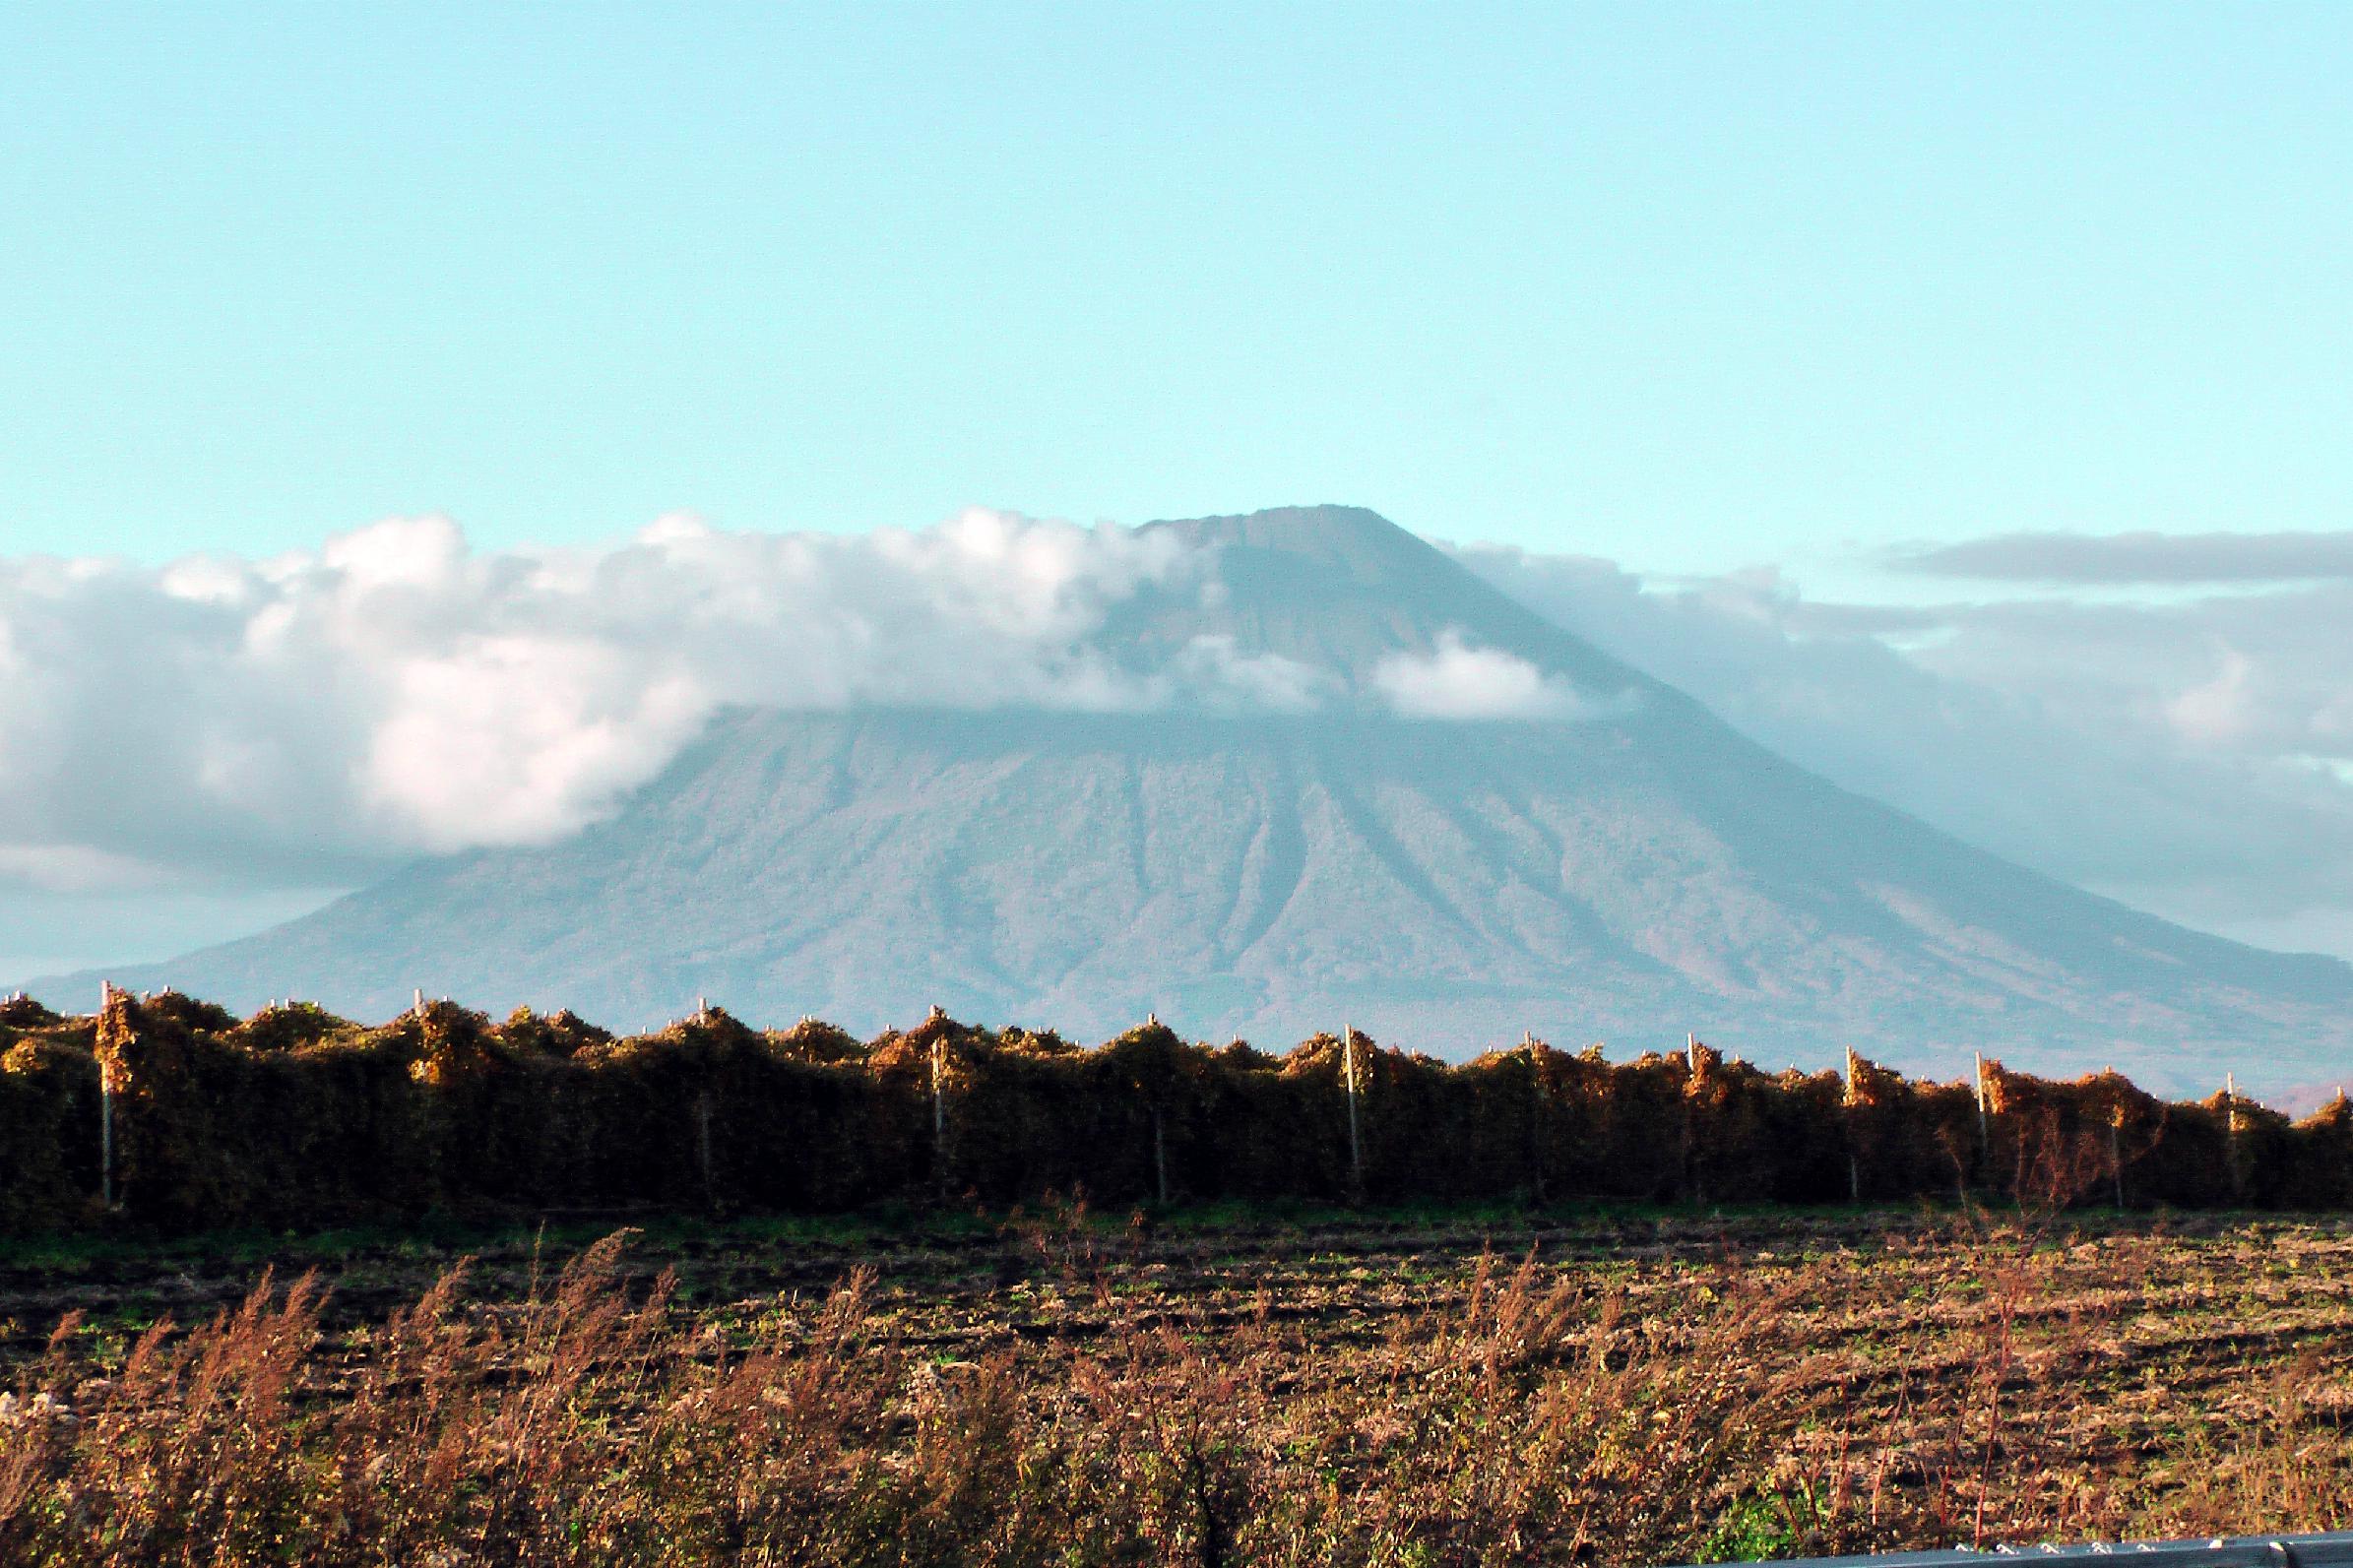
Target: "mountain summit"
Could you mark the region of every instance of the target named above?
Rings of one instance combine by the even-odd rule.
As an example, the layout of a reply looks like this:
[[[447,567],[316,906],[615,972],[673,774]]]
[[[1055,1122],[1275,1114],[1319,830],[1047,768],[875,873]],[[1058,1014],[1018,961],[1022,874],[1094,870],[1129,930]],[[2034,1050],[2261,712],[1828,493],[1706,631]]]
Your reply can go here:
[[[1668,691],[1489,586],[1430,544],[1371,511],[1351,506],[1281,508],[1247,515],[1147,524],[1143,533],[1167,532],[1193,548],[1215,551],[1222,594],[1211,603],[1165,595],[1141,595],[1110,631],[1144,647],[1174,645],[1195,635],[1230,636],[1243,652],[1289,658],[1363,682],[1385,658],[1434,651],[1449,637],[1522,659],[1598,694]]]
[[[399,1012],[416,986],[483,1007],[567,1006],[615,1027],[661,1022],[706,995],[756,1021],[817,1014],[860,1032],[919,1019],[935,1003],[962,1017],[1105,1035],[1155,1011],[1193,1035],[1285,1042],[1349,1021],[1387,1040],[1459,1054],[1534,1031],[1559,1044],[1669,1045],[1690,1031],[1756,1059],[1825,1065],[1846,1045],[1906,1068],[1954,1072],[1976,1048],[2045,1072],[2117,1064],[2158,1088],[2209,1088],[2224,1064],[2273,1086],[2321,1078],[2353,1035],[2353,969],[2329,959],[2276,955],[2186,930],[2002,861],[1805,772],[1741,736],[1693,702],[1528,610],[1373,512],[1320,507],[1154,524],[1212,559],[1209,580],[1149,588],[1122,603],[1096,635],[1099,652],[1140,669],[1205,647],[1249,668],[1299,672],[1291,701],[1133,712],[748,711],[730,714],[612,819],[557,845],[435,858],[265,934],[110,976],[141,989],[170,985],[244,1007],[292,992],[366,1018]]]

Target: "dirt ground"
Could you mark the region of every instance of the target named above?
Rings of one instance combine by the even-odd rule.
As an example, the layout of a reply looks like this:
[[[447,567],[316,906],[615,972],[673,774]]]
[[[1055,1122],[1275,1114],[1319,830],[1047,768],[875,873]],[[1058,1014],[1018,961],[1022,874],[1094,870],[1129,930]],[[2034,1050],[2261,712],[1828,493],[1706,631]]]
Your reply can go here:
[[[1563,1303],[1552,1358],[1632,1335],[1655,1364],[1685,1354],[1751,1357],[1750,1443],[1716,1485],[1708,1555],[2333,1526],[2348,1496],[2346,1419],[2353,1407],[2353,1223],[2333,1218],[1592,1210],[1302,1211],[895,1215],[842,1221],[652,1222],[629,1240],[619,1285],[636,1294],[674,1275],[670,1311],[695,1345],[815,1343],[842,1282],[859,1275],[861,1333],[917,1367],[1003,1366],[1017,1383],[1053,1385],[1094,1342],[1174,1333],[1208,1362],[1249,1363],[1240,1394],[1272,1432],[1313,1406],[1364,1428],[1396,1384],[1399,1345],[1431,1342],[1503,1277]],[[614,1217],[586,1217],[539,1229],[21,1244],[0,1255],[0,1383],[37,1355],[63,1313],[83,1314],[75,1355],[104,1368],[159,1318],[193,1325],[236,1306],[272,1269],[280,1282],[314,1269],[327,1288],[320,1360],[304,1397],[329,1402],[378,1325],[465,1258],[467,1310],[491,1317],[520,1310],[581,1245],[617,1227]],[[1737,1302],[1747,1328],[1722,1328]]]

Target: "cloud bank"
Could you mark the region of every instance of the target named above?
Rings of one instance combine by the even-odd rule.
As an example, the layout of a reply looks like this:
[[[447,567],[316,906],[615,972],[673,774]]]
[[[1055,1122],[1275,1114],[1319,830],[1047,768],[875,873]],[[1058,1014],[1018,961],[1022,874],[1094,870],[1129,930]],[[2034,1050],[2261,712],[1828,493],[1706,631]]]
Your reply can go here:
[[[1889,563],[1897,570],[1926,576],[1982,581],[2085,586],[2197,585],[2353,580],[2353,532],[2178,534],[2143,532],[2112,535],[2028,533],[2003,534],[1896,556]]]
[[[610,547],[477,553],[447,519],[390,520],[270,561],[197,557],[153,570],[105,560],[0,559],[0,880],[60,891],[108,891],[217,869],[329,882],[411,852],[548,840],[573,831],[651,777],[725,704],[762,702],[825,709],[871,703],[1137,709],[1181,698],[1279,706],[1300,688],[1297,672],[1212,645],[1186,649],[1158,671],[1116,669],[1086,647],[1105,610],[1147,584],[1181,589],[1205,568],[1168,537],[972,512],[936,529],[854,536],[731,534],[673,518]]]
[[[1650,583],[1607,561],[1484,547],[1457,550],[1458,558],[1506,592],[1630,663],[1689,692],[1764,744],[1853,789],[1890,802],[1979,847],[2175,919],[2270,945],[2353,953],[2353,582],[2311,582],[2322,550],[2288,558],[2258,543],[2253,564],[2233,575],[2208,541],[2185,540],[2183,549],[2132,547],[2140,564],[2111,567],[2104,583],[2171,558],[2220,584],[2284,574],[2264,592],[2156,593],[2135,600],[2067,595],[1927,605],[1814,601],[1770,569],[1699,581]]]

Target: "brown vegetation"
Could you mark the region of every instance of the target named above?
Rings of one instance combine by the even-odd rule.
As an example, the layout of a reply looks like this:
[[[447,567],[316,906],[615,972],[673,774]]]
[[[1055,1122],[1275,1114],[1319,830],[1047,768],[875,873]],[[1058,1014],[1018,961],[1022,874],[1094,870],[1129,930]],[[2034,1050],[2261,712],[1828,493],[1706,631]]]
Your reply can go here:
[[[616,1236],[544,1273],[532,1252],[495,1254],[382,1311],[352,1312],[320,1279],[269,1280],[196,1326],[65,1323],[23,1347],[0,1415],[0,1561],[31,1564],[1380,1563],[1643,1562],[2004,1540],[2325,1528],[2353,1502],[2353,1459],[2342,1430],[2353,1358],[2353,1240],[2337,1227],[2223,1225],[2186,1232],[1843,1221],[1709,1232],[1691,1222],[1598,1222],[1491,1238],[1525,1248],[1510,1262],[1472,1224],[1365,1219],[1313,1230],[1104,1228],[1068,1213],[1002,1233],[877,1244],[830,1288],[729,1291],[748,1265],[806,1279],[830,1249],[752,1239],[681,1247],[678,1272],[636,1272]]]
[[[98,1017],[60,1018],[25,1000],[0,1005],[0,1234],[123,1224],[162,1230],[408,1221],[431,1213],[836,1212],[882,1200],[969,1198],[999,1205],[1081,1189],[1102,1201],[1305,1198],[1828,1202],[1975,1194],[2030,1203],[2322,1208],[2353,1198],[2353,1109],[2341,1100],[2299,1124],[2241,1098],[2165,1104],[2112,1073],[2058,1085],[1988,1067],[1979,1084],[1920,1084],[1858,1060],[1844,1073],[1767,1073],[1705,1048],[1616,1063],[1532,1042],[1462,1065],[1322,1035],[1278,1057],[1248,1047],[1189,1045],[1156,1023],[1084,1050],[1048,1032],[976,1030],[942,1016],[865,1044],[818,1022],[761,1034],[713,1009],[654,1035],[618,1039],[570,1016],[519,1012],[501,1024],[442,1001],[371,1030],[296,1004],[245,1018],[172,993],[138,1000],[117,992]]]

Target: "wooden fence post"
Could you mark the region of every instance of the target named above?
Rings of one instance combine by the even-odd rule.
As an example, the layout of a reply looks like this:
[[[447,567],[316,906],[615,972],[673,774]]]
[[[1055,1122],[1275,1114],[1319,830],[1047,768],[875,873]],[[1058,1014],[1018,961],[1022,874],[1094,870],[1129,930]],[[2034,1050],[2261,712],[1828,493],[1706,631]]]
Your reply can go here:
[[[112,1066],[107,1054],[100,1052],[98,1059],[100,1081],[101,1201],[103,1209],[110,1212],[115,1208],[113,1108],[114,1093]],[[100,1023],[113,1002],[113,988],[110,981],[101,980]]]
[[[1854,1147],[1852,1110],[1856,1103],[1856,1055],[1850,1044],[1845,1051],[1845,1085],[1844,1107],[1846,1111],[1849,1151],[1850,1202],[1860,1205],[1859,1160]]]
[[[1991,1150],[1989,1101],[1983,1051],[1974,1052],[1975,1064],[1974,1091],[1980,1137],[1980,1161],[1990,1161]],[[1980,1174],[1985,1172],[1981,1163]]]
[[[933,1114],[935,1185],[939,1199],[944,1202],[947,1191],[947,1167],[946,1162],[942,1048],[941,1038],[935,1034],[929,1047],[929,1070]]]
[[[1164,1208],[1170,1203],[1165,1152],[1165,1120],[1163,1107],[1156,1101],[1152,1107],[1153,1129],[1153,1149],[1157,1201]],[[1146,1029],[1160,1028],[1156,1009],[1148,1009]]]
[[[1694,1032],[1686,1032],[1686,1083],[1682,1104],[1682,1164],[1683,1196],[1686,1201],[1705,1204],[1705,1188],[1698,1175],[1699,1160],[1696,1095],[1699,1072],[1698,1044]]]
[[[2243,1200],[2245,1183],[2239,1144],[2239,1123],[2235,1083],[2235,1072],[2226,1073],[2225,1097],[2226,1106],[2226,1165],[2234,1201]]]
[[[1531,1074],[1532,1093],[1531,1113],[1531,1158],[1532,1195],[1536,1204],[1541,1206],[1547,1202],[1545,1160],[1545,1112],[1549,1098],[1545,1074],[1544,1048],[1535,1041],[1531,1032],[1524,1030],[1522,1047],[1526,1053]]]
[[[1354,1042],[1355,1035],[1352,1025],[1346,1025],[1343,1034],[1343,1072],[1347,1105],[1352,1176],[1352,1200],[1362,1201],[1364,1188],[1364,1176],[1358,1098],[1359,1088]]]
[[[2121,1131],[2124,1115],[2122,1099],[2110,1111],[2110,1147],[2115,1205],[2120,1214],[2125,1210],[2125,1190],[2122,1173],[2121,1151]],[[2103,1077],[2114,1077],[2113,1065],[2103,1068]]]

